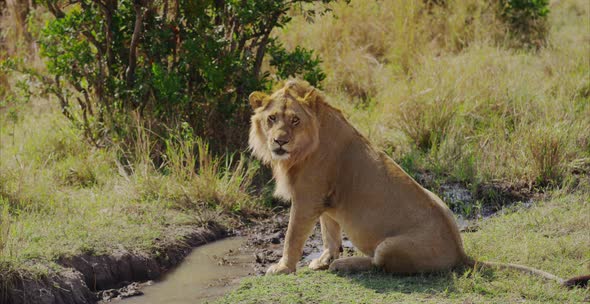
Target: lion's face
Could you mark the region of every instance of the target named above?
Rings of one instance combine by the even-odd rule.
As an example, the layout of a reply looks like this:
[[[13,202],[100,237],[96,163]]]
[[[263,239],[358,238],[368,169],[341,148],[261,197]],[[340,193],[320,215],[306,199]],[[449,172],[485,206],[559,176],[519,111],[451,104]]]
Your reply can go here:
[[[313,108],[304,96],[300,96],[297,91],[286,87],[269,96],[259,92],[255,92],[250,95],[250,102],[255,111],[253,115],[249,141],[253,154],[265,162],[276,161],[286,161],[294,163],[303,158],[317,148],[318,132],[317,121]]]

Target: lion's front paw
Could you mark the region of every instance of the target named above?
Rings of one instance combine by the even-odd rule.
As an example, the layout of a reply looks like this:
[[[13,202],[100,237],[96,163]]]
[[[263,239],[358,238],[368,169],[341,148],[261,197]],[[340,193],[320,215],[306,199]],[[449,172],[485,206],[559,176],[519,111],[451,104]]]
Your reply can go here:
[[[309,263],[309,268],[313,270],[325,270],[329,268],[330,262],[327,262],[323,261],[319,258],[311,261],[310,265]]]
[[[266,275],[283,274],[288,274],[296,271],[294,270],[296,269],[291,269],[289,268],[285,265],[281,263],[276,263],[278,264],[274,264],[269,267],[266,272]]]
[[[313,270],[327,270],[334,259],[334,256],[327,250],[325,250],[319,258],[312,260],[310,264],[309,263],[309,268]]]

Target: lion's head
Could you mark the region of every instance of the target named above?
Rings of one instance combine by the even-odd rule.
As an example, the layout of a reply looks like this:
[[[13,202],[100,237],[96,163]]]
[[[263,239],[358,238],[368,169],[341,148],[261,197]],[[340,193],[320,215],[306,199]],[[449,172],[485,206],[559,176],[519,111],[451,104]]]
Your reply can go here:
[[[287,82],[284,86],[269,96],[261,92],[253,92],[248,99],[255,112],[251,120],[251,127],[249,137],[249,145],[254,155],[265,163],[276,162],[293,164],[304,158],[315,150],[319,144],[318,123],[316,113],[320,97],[318,91],[306,82],[293,80]]]

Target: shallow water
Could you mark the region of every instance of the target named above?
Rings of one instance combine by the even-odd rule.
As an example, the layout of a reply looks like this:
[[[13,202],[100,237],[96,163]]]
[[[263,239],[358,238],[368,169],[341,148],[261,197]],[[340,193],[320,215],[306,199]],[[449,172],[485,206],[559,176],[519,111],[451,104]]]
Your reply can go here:
[[[235,237],[221,240],[195,248],[190,255],[186,257],[184,261],[160,280],[152,285],[142,288],[144,295],[111,302],[125,304],[158,304],[162,303],[179,304],[186,304],[210,302],[225,294],[239,283],[240,279],[254,273],[253,266],[255,259],[253,253],[241,248],[246,242],[246,237]]]

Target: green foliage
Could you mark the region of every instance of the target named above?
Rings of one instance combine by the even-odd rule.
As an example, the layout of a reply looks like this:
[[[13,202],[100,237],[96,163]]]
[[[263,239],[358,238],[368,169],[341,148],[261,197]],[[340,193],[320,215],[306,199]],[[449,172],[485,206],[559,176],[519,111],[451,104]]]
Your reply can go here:
[[[66,3],[55,0],[43,3],[55,17],[42,31],[40,42],[42,55],[46,58],[48,71],[55,78],[49,82],[49,91],[58,97],[62,110],[67,117],[85,130],[86,136],[97,145],[103,145],[110,139],[126,139],[129,135],[129,116],[134,110],[143,118],[154,122],[152,129],[161,135],[171,129],[177,129],[184,122],[188,123],[197,135],[209,138],[216,148],[240,147],[244,142],[250,111],[245,97],[252,91],[269,88],[274,80],[300,76],[317,85],[325,76],[319,68],[320,61],[312,52],[302,48],[289,52],[270,36],[274,28],[283,26],[291,20],[285,14],[296,2],[314,2],[309,0],[293,1],[172,1],[158,2],[121,0],[104,3],[98,1],[80,0]],[[262,67],[269,50],[271,54],[270,66],[279,72],[274,77]]]
[[[273,39],[273,42],[270,46],[269,51],[271,58],[270,65],[277,67],[277,74],[279,77],[284,79],[294,75],[302,75],[302,78],[311,84],[318,87],[320,86],[320,82],[326,78],[326,76],[319,67],[321,61],[319,56],[313,56],[313,51],[297,46],[292,52],[288,52],[280,43]]]
[[[16,75],[16,73],[12,73],[16,66],[24,64],[21,58],[10,58],[0,59],[0,107],[4,107],[13,105],[16,106],[22,105],[28,103],[33,95],[32,89],[33,85],[32,80],[32,76],[27,74],[22,74]],[[11,86],[7,78],[13,78],[13,83]]]
[[[507,24],[510,32],[518,44],[525,46],[530,46],[538,48],[544,45],[546,36],[548,31],[547,20],[546,20],[549,13],[549,0],[499,0],[500,9],[499,13],[501,17]]]
[[[504,10],[504,14],[512,17],[513,18],[519,15],[525,17],[536,19],[547,16],[549,12],[549,0],[501,0]]]

